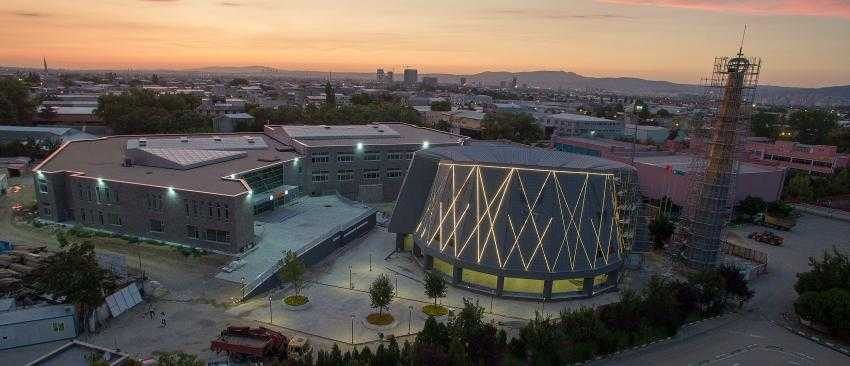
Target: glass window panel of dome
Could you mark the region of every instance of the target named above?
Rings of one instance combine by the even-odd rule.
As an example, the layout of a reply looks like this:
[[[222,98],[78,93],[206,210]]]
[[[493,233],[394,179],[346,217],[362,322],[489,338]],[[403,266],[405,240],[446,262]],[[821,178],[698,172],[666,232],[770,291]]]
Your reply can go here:
[[[544,290],[544,280],[522,278],[506,277],[504,279],[503,290],[507,292],[525,293],[542,294]]]
[[[434,258],[433,263],[433,265],[434,269],[444,274],[449,276],[453,276],[453,266],[449,263],[436,258]]]
[[[579,292],[583,290],[584,283],[584,279],[580,278],[578,279],[571,279],[555,280],[553,281],[552,290],[553,293],[562,293]]]
[[[476,271],[464,268],[462,272],[462,281],[468,284],[493,289],[497,288],[498,277],[494,275]]]
[[[596,287],[602,286],[607,284],[608,280],[608,276],[607,274],[603,274],[597,276],[593,278],[593,282],[595,288]]]

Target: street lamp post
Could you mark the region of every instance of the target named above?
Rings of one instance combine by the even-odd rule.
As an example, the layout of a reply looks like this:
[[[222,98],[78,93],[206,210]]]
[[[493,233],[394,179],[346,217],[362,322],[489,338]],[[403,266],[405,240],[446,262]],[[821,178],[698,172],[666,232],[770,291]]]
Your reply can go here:
[[[408,331],[408,335],[412,334],[412,312],[413,306],[411,305],[409,305],[409,314]]]
[[[349,285],[350,289],[353,289],[352,270],[352,267],[353,266],[349,265]]]
[[[398,297],[398,290],[399,292],[398,285],[398,273],[395,273],[395,278],[394,297]]]
[[[372,269],[372,255],[370,252],[369,259],[369,270],[371,273]]]
[[[269,300],[269,304],[270,324],[273,324],[273,316],[272,301],[272,297],[273,296],[269,295],[268,300]]]
[[[351,315],[351,341],[352,347],[354,344],[354,323],[355,315],[353,312]]]
[[[246,280],[244,276],[240,278],[241,288],[241,295],[240,302],[244,301],[245,295]]]

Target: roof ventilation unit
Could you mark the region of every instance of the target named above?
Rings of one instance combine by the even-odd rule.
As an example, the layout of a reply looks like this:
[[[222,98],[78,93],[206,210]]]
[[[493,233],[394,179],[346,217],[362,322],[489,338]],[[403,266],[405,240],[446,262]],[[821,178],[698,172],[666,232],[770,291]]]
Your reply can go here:
[[[184,136],[180,137],[180,142],[183,143],[188,143],[189,141],[189,140],[188,136]]]
[[[147,146],[147,139],[143,138],[140,138],[138,141],[139,146],[142,147],[143,147]]]
[[[219,136],[213,136],[213,140],[217,142],[221,142],[222,140],[223,139]]]
[[[255,142],[255,140],[253,136],[245,136],[245,138],[249,144],[254,144]]]

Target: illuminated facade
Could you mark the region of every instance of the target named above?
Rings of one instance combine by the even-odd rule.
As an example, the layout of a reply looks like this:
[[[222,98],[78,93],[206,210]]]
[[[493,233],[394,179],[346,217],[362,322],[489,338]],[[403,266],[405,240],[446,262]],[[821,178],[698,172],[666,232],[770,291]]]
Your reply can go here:
[[[625,201],[625,191],[633,189],[622,182],[634,182],[634,169],[624,164],[598,158],[552,151],[501,145],[475,145],[424,150],[416,153],[388,230],[397,234],[399,248],[413,250],[426,268],[441,272],[459,286],[503,296],[542,298],[564,298],[589,296],[615,287],[633,233],[625,207],[634,203]]]

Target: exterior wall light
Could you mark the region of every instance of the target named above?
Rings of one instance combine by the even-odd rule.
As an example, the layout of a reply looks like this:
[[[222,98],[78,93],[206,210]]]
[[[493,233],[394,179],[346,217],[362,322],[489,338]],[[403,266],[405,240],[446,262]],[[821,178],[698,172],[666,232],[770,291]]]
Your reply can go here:
[[[362,142],[358,142],[356,145],[356,148],[358,151],[363,150],[364,146]]]
[[[429,148],[430,144],[428,141],[423,141],[422,146],[423,149],[425,149]]]

